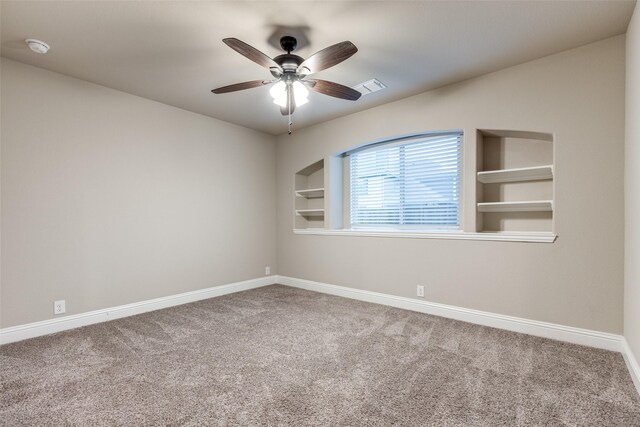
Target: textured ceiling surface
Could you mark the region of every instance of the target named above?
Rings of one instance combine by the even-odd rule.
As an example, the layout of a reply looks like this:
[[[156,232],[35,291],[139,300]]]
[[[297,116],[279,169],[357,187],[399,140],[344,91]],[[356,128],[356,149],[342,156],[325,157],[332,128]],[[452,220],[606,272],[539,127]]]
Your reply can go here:
[[[272,103],[266,87],[219,95],[210,93],[212,88],[244,81],[270,78],[269,72],[230,49],[220,41],[226,37],[235,37],[248,43],[272,57],[281,53],[277,41],[280,35],[293,34],[300,39],[299,56],[306,57],[327,46],[345,40],[351,41],[360,49],[354,56],[333,68],[317,73],[314,77],[353,86],[372,78],[381,80],[388,88],[354,102],[337,99],[311,92],[308,103],[294,113],[294,127],[299,128],[369,108],[434,88],[623,33],[627,27],[636,1],[441,1],[437,2],[363,1],[259,1],[255,2],[225,1],[208,2],[104,1],[1,1],[1,55],[5,57],[268,133],[279,134],[286,132],[287,120]],[[45,56],[32,53],[24,42],[24,38],[38,38],[50,44],[52,49]]]

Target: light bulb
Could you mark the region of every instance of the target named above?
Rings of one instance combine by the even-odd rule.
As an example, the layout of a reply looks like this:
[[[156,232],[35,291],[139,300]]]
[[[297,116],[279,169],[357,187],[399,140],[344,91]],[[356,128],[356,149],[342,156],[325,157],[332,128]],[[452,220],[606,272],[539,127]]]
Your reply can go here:
[[[273,103],[282,107],[287,107],[287,90],[286,83],[282,81],[278,81],[270,90],[270,94],[273,98]]]

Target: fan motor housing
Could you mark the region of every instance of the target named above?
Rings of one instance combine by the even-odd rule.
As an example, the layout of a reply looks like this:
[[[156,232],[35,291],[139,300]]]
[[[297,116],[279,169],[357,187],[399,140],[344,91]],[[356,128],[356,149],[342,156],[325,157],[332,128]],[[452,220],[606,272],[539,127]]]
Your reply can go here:
[[[284,72],[295,73],[299,66],[304,60],[303,58],[297,55],[287,53],[289,54],[283,54],[278,56],[273,59],[277,64],[281,66]]]

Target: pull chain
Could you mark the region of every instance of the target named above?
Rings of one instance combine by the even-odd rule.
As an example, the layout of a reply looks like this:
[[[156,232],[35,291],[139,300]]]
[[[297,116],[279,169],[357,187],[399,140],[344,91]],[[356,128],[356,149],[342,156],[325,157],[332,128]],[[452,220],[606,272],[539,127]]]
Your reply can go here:
[[[287,96],[288,116],[288,134],[290,135],[292,134],[291,125],[292,127],[291,110],[291,86],[287,85]]]

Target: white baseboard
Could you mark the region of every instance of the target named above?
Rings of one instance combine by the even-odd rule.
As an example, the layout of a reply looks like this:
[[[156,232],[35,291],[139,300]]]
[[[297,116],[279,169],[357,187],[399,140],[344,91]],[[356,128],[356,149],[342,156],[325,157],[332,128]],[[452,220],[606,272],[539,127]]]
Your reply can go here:
[[[476,310],[379,293],[284,276],[277,276],[277,283],[285,285],[328,294],[419,312],[491,327],[583,345],[618,352],[624,352],[622,336],[613,334],[514,317]]]
[[[277,283],[302,289],[420,312],[490,327],[604,349],[622,353],[634,383],[640,394],[640,367],[637,360],[622,336],[618,335],[543,322],[448,305],[374,292],[283,276],[268,276],[155,299],[37,322],[0,329],[0,344],[5,344],[125,317],[247,290]]]
[[[6,328],[0,329],[0,344],[4,344],[45,335],[129,316],[197,301],[269,285],[276,283],[276,276],[268,276],[219,286],[149,300],[73,315]]]
[[[639,394],[640,392],[640,366],[634,354],[628,345],[627,341],[623,338],[622,345],[623,343],[623,349],[622,353],[635,386]]]

